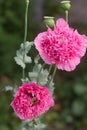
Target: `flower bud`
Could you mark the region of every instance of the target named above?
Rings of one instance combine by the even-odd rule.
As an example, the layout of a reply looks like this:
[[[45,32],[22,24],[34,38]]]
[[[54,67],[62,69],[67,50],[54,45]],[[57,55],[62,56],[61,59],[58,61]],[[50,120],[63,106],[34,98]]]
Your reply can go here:
[[[66,11],[67,10],[68,11],[70,9],[71,5],[69,0],[63,0],[65,1],[61,1],[61,7]]]
[[[43,21],[45,25],[50,26],[48,27],[53,27],[54,25],[54,17],[44,16],[44,21]]]

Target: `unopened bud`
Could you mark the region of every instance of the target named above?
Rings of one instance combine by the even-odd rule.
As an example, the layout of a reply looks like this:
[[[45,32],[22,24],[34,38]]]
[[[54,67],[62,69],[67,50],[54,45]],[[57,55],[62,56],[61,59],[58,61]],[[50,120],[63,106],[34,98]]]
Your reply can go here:
[[[70,9],[71,5],[69,0],[63,0],[65,1],[61,1],[61,8],[62,8],[66,11],[68,11]]]
[[[53,27],[54,25],[54,17],[44,16],[44,21],[43,21],[45,25],[50,26],[48,27]]]

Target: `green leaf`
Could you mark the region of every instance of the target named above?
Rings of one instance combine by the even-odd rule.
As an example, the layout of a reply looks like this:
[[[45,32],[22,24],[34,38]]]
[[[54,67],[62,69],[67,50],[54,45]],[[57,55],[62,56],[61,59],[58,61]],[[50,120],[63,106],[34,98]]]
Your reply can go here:
[[[32,82],[33,81],[37,83],[38,81],[38,84],[43,86],[47,83],[48,79],[48,74],[49,74],[47,70],[42,68],[42,65],[40,64],[35,64],[35,65],[32,72],[29,72],[29,76]]]
[[[31,80],[31,81],[36,82],[37,82],[37,78],[38,74],[37,72],[29,72],[29,76]]]
[[[15,60],[17,64],[21,66],[23,68],[25,68],[25,65],[23,61],[20,57],[14,57]]]
[[[23,42],[20,46],[20,48],[21,49],[17,50],[16,55],[16,57],[14,57],[15,60],[18,65],[19,65],[24,69],[26,67],[26,63],[31,63],[32,62],[31,57],[27,55],[27,54],[31,48],[31,47],[33,43],[34,42],[26,42],[24,46]]]
[[[49,86],[48,86],[51,93],[53,94],[54,90],[54,84],[53,79],[52,79],[49,84]],[[51,76],[50,77],[51,79]]]
[[[34,122],[32,120],[22,121],[21,130],[43,130],[47,127],[46,126],[45,124],[41,122],[39,118],[35,119],[36,124],[34,124]]]
[[[31,42],[26,41],[25,46],[24,46],[23,42],[20,47],[22,51],[24,50],[26,54],[29,52],[33,44],[33,41]]]
[[[30,57],[26,55],[25,56],[25,63],[31,63],[32,62],[31,57]]]
[[[38,64],[38,62],[40,58],[40,56],[38,54],[34,59],[35,64]]]

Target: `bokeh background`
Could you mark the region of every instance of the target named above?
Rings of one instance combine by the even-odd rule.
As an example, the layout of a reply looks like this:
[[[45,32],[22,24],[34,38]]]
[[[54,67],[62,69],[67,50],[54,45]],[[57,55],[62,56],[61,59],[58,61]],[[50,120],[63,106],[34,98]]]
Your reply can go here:
[[[16,53],[16,50],[19,49],[20,43],[24,42],[23,41],[24,31],[24,26],[25,4],[25,0],[0,0],[0,130],[19,130],[21,121],[14,115],[13,111],[10,106],[10,103],[12,99],[12,93],[8,91],[3,91],[5,87],[5,86],[12,85],[10,86],[15,86],[20,82],[21,74],[21,67],[17,66],[14,60],[14,57]],[[55,78],[55,89],[54,96],[56,104],[55,105],[50,111],[46,113],[44,117],[45,121],[48,125],[47,130],[87,130],[87,53],[84,58],[81,61],[80,65],[78,66],[77,67],[75,71],[71,72],[67,72],[59,70],[58,70],[56,75]],[[34,40],[35,36],[40,32],[46,30],[46,28],[44,24],[43,23],[43,16],[54,16],[55,18],[56,19],[60,17],[65,17],[64,11],[60,8],[59,4],[60,0],[30,0],[29,12],[28,19],[28,35],[27,40],[30,41]],[[81,34],[85,33],[87,36],[87,1],[85,0],[71,0],[71,5],[72,5],[71,9],[69,13],[69,23],[71,27],[73,27],[78,30]],[[31,55],[34,57],[36,52],[32,51]],[[32,67],[28,66],[27,69]]]

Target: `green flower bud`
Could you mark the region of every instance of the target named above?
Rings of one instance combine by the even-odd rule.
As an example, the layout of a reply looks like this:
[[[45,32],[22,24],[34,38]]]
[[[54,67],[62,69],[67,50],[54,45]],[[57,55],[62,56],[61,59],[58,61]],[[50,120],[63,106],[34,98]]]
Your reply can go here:
[[[48,27],[53,27],[54,25],[54,17],[44,16],[44,21],[43,21],[45,25],[50,26]]]
[[[70,9],[71,5],[69,0],[63,0],[65,1],[61,1],[61,8],[62,8],[66,11],[67,10],[68,11]]]

